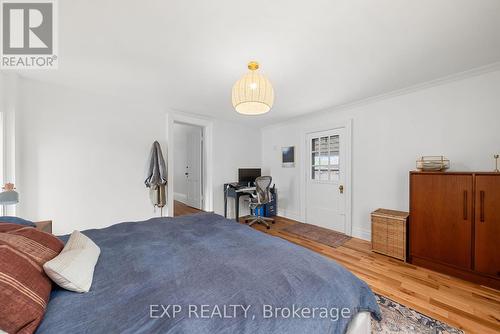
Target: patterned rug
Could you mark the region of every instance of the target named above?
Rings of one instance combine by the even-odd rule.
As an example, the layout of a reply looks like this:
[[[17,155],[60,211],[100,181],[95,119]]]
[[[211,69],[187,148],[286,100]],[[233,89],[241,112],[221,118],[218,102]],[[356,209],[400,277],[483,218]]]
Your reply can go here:
[[[302,223],[298,223],[281,230],[289,233],[294,234],[300,237],[314,241],[335,248],[340,246],[347,241],[351,239],[351,237],[341,233],[328,229],[309,224]]]
[[[394,334],[392,333],[405,334],[423,333],[428,334],[463,334],[463,331],[432,318],[424,315],[412,309],[398,303],[386,297],[376,294],[375,295],[382,313],[383,319],[379,322],[372,320],[372,333]]]

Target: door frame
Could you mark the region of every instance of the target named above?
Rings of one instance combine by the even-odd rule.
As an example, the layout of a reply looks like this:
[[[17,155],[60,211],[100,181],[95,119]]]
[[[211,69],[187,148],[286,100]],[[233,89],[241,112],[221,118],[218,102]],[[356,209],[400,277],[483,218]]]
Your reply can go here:
[[[300,208],[302,221],[307,222],[306,212],[307,208],[307,182],[309,175],[308,170],[309,166],[308,147],[309,144],[307,140],[308,135],[312,133],[327,131],[343,128],[345,129],[345,182],[344,186],[345,204],[345,234],[352,237],[352,193],[353,195],[352,183],[352,118],[344,121],[332,123],[325,125],[313,127],[309,127],[303,130],[301,136],[301,141],[303,148],[300,155],[301,175],[300,181],[301,197],[301,206]]]
[[[203,155],[201,163],[202,171],[202,191],[203,195],[202,202],[202,210],[208,212],[213,212],[213,120],[199,116],[177,112],[170,112],[166,114],[167,164],[168,171],[167,196],[167,216],[174,217],[174,154],[173,150],[175,138],[174,137],[174,123],[181,123],[202,127],[203,147]]]

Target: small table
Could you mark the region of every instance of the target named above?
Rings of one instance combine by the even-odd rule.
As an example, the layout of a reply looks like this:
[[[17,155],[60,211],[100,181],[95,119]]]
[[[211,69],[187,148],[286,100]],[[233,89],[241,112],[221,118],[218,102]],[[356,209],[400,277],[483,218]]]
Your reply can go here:
[[[227,217],[227,198],[230,197],[234,198],[235,202],[235,220],[239,222],[239,200],[241,196],[249,196],[255,192],[256,187],[249,187],[246,185],[239,186],[235,186],[231,184],[224,184],[224,217],[228,218]]]

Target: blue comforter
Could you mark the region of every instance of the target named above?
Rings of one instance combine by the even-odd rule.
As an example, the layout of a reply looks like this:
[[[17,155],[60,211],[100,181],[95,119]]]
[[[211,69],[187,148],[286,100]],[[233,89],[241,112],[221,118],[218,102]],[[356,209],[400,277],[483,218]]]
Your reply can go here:
[[[351,319],[360,311],[370,311],[377,318],[381,317],[374,296],[368,286],[334,261],[284,240],[267,235],[214,214],[203,213],[175,218],[156,218],[143,222],[126,222],[102,229],[87,230],[83,232],[101,247],[101,254],[95,270],[93,283],[90,292],[81,294],[57,288],[53,290],[44,319],[38,329],[38,333],[275,333],[344,333]]]

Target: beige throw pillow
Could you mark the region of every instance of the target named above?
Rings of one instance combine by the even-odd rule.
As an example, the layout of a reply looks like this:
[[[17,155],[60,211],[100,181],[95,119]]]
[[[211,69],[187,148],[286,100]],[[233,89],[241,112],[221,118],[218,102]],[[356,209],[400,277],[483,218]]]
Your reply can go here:
[[[100,248],[89,238],[80,232],[75,230],[71,235],[68,241],[60,254],[43,265],[44,271],[56,284],[65,289],[77,292],[88,292],[92,284],[94,269],[100,254]]]

